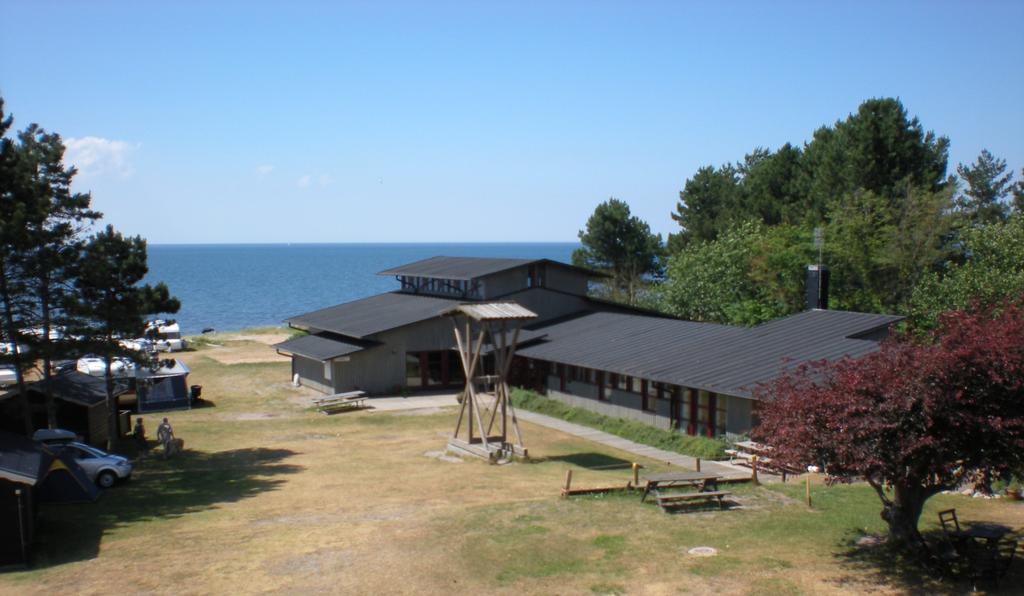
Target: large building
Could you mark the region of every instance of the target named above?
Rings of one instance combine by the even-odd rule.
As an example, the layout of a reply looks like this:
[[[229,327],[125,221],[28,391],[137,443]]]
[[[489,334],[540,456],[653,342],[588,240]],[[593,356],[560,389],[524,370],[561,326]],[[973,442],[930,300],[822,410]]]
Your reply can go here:
[[[463,384],[461,366],[454,345],[451,321],[439,314],[460,303],[497,300],[517,302],[539,315],[538,320],[520,335],[515,380],[571,405],[693,434],[747,433],[756,421],[757,404],[751,393],[757,384],[772,379],[784,370],[809,361],[859,356],[874,350],[899,317],[814,309],[751,328],[684,321],[588,297],[588,283],[601,274],[554,261],[455,257],[436,257],[380,272],[398,278],[397,290],[286,319],[289,325],[309,333],[277,345],[277,350],[292,357],[292,372],[303,384],[329,394],[358,389],[377,394],[429,388],[457,387]],[[822,304],[816,295],[811,304]]]

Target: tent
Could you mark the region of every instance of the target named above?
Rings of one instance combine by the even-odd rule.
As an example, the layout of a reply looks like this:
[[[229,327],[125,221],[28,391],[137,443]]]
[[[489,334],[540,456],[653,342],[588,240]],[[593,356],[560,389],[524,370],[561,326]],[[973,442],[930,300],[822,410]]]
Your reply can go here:
[[[183,363],[177,360],[160,361],[160,366],[155,369],[140,367],[136,373],[137,409],[139,413],[175,409],[187,409],[191,407],[191,398],[187,378],[190,371]]]
[[[50,450],[43,445],[16,434],[0,432],[0,565],[28,564],[38,503],[70,503],[95,501],[98,495],[98,489],[75,462]]]

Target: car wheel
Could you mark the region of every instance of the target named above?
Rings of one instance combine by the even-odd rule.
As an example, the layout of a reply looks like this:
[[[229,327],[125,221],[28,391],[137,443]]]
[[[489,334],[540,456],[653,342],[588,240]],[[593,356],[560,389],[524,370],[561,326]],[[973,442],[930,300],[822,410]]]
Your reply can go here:
[[[102,471],[98,476],[96,481],[98,486],[105,489],[112,487],[116,482],[117,478],[116,474],[108,470],[106,471]]]

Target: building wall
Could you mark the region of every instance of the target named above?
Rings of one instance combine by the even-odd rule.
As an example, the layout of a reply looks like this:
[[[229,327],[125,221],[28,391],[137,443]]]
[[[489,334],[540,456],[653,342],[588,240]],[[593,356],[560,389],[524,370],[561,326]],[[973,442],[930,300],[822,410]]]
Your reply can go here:
[[[538,319],[529,324],[534,325],[567,315],[588,310],[591,304],[582,297],[560,293],[541,288],[533,288],[506,297],[517,302],[526,308],[538,314]]]
[[[526,266],[524,266],[490,275],[482,279],[484,299],[492,299],[496,297],[503,296],[527,288],[527,275],[528,271]]]
[[[639,421],[663,429],[672,429],[672,391],[668,385],[663,393],[664,398],[659,399],[652,383],[648,383],[648,410],[643,409],[643,396],[638,393],[605,387],[603,400],[598,399],[599,390],[596,384],[566,379],[565,391],[561,391],[561,381],[558,375],[547,375],[546,380],[547,396],[568,405],[585,409],[609,416]],[[715,394],[715,435],[731,434],[748,434],[751,426],[752,400],[726,395]],[[712,394],[705,391],[697,391],[697,415],[694,426],[696,435],[707,435],[708,407]],[[686,433],[690,424],[690,391],[685,388],[679,388],[679,413],[678,430]]]
[[[331,381],[327,379],[324,373],[324,364],[319,361],[294,355],[292,357],[292,375],[299,374],[302,384],[328,394],[334,393]]]
[[[578,382],[566,382],[566,392],[559,391],[560,386],[558,377],[548,376],[548,396],[568,405],[584,409],[608,416],[633,420],[664,429],[669,429],[671,424],[669,416],[667,399],[665,404],[658,404],[658,412],[643,411],[640,406],[640,395],[622,392],[618,390],[606,390],[607,401],[598,401],[596,385]]]
[[[555,290],[580,295],[587,295],[589,277],[581,272],[560,267],[554,267],[549,264],[546,269],[545,287]]]

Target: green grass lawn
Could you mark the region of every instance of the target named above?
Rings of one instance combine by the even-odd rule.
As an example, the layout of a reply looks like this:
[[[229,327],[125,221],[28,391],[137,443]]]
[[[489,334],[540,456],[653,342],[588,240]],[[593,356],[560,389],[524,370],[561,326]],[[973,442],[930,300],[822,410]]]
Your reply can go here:
[[[0,574],[0,594],[141,592],[252,593],[256,592],[325,593],[664,594],[691,593],[756,594],[963,592],[965,585],[936,584],[882,549],[857,549],[852,545],[860,535],[884,532],[877,496],[866,486],[813,486],[813,508],[804,506],[802,481],[767,486],[731,485],[733,507],[723,512],[712,506],[670,516],[632,492],[562,499],[558,496],[566,470],[573,470],[574,486],[625,485],[634,456],[524,422],[523,432],[534,461],[498,467],[475,461],[452,463],[436,458],[454,424],[454,410],[392,413],[361,411],[324,417],[309,407],[310,392],[290,387],[288,362],[224,364],[209,357],[211,347],[182,355],[213,406],[169,415],[187,453],[167,461],[152,457],[138,461],[134,479],[107,492],[96,504],[43,508],[34,569]],[[1024,529],[1024,505],[941,494],[930,501],[921,528],[934,529],[937,509],[956,506],[962,520],[993,521]],[[719,555],[705,558],[686,554],[693,546],[714,546]],[[1019,563],[1002,585],[1007,589],[1024,584]],[[639,461],[649,470],[662,469],[657,462]]]

